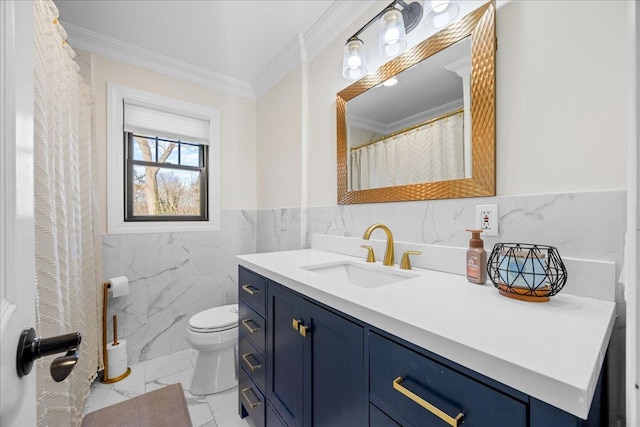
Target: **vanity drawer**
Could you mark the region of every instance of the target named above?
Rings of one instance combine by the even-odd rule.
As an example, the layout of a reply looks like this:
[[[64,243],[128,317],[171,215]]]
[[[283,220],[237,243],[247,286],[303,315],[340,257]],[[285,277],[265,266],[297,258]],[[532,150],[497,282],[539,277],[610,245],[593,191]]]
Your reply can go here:
[[[240,334],[245,337],[263,354],[265,353],[266,328],[265,327],[266,323],[263,317],[254,311],[244,303],[239,303],[239,326]]]
[[[264,396],[257,387],[251,380],[244,369],[240,369],[239,382],[239,395],[240,403],[244,409],[251,418],[256,427],[265,427],[265,414],[266,400]]]
[[[527,408],[526,404],[502,393],[397,343],[373,333],[370,336],[370,401],[392,417],[395,421],[404,426],[447,426],[446,422],[433,413],[442,411],[441,416],[455,419],[459,414],[463,414],[465,425],[494,427],[499,426],[518,427],[527,425]]]
[[[397,423],[374,405],[370,403],[369,407],[370,409],[369,413],[370,419],[369,427],[401,427],[401,425]]]
[[[263,393],[265,389],[266,379],[266,366],[264,356],[246,339],[244,335],[241,335],[239,342],[239,360],[241,365],[249,376]]]
[[[266,291],[267,287],[266,283],[266,279],[252,272],[241,267],[239,267],[239,275],[238,279],[239,289],[239,297],[240,301],[244,302],[264,317],[266,313],[265,307],[266,305]]]

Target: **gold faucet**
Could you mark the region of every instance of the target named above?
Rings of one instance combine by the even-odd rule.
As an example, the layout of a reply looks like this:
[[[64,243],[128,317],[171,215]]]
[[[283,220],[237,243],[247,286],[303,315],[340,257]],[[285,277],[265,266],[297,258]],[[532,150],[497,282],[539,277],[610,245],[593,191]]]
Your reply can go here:
[[[370,226],[365,232],[362,239],[369,240],[371,234],[375,229],[379,228],[383,230],[386,234],[387,238],[387,242],[383,265],[388,266],[394,266],[394,244],[392,234],[389,228],[382,224],[378,223]]]

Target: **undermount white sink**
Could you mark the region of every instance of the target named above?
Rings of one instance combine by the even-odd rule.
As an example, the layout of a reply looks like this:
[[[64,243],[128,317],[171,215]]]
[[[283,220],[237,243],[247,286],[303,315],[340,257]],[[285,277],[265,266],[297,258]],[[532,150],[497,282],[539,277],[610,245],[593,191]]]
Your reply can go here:
[[[305,266],[301,268],[324,276],[333,280],[344,281],[357,286],[365,288],[376,288],[416,277],[415,274],[393,270],[394,267],[386,267],[373,264],[370,265],[347,261],[342,262],[326,264]]]

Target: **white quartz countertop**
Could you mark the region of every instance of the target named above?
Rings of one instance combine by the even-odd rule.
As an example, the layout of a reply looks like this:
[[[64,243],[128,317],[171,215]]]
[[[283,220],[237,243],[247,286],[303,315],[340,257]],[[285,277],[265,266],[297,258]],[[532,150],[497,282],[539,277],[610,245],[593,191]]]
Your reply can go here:
[[[239,264],[278,283],[493,379],[584,419],[587,417],[615,319],[615,303],[559,293],[546,303],[525,302],[501,296],[489,280],[484,286],[469,283],[464,276],[423,269],[410,270],[416,277],[376,288],[370,289],[331,279],[300,267],[344,261],[366,264],[363,259],[314,249],[299,250],[238,256]],[[402,272],[397,265],[385,269]]]

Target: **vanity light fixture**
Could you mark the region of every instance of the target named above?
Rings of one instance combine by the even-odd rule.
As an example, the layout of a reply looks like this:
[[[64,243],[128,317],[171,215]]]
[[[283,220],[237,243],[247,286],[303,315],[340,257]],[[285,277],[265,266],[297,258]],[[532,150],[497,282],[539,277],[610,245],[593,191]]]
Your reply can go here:
[[[366,63],[366,57],[364,51],[364,42],[355,35],[349,39],[344,48],[343,65],[343,77],[350,80],[358,79],[367,74]]]
[[[445,26],[452,22],[457,16],[460,9],[457,0],[425,0],[425,4],[424,8],[426,11],[424,23],[427,28],[432,28],[437,29]]]
[[[358,79],[367,74],[364,44],[358,36],[378,19],[379,22],[378,47],[380,55],[384,57],[391,57],[401,53],[407,48],[406,34],[415,28],[422,18],[423,10],[421,3],[417,2],[407,3],[402,0],[395,0],[386,7],[348,39],[344,49],[343,64],[343,75],[346,79],[353,80]],[[402,9],[395,7],[399,5]]]
[[[383,12],[378,21],[379,25],[378,38],[378,48],[379,54],[383,57],[390,57],[395,56],[405,50],[407,45],[406,38],[406,34],[404,26],[404,21],[401,11],[392,6],[390,6]]]

